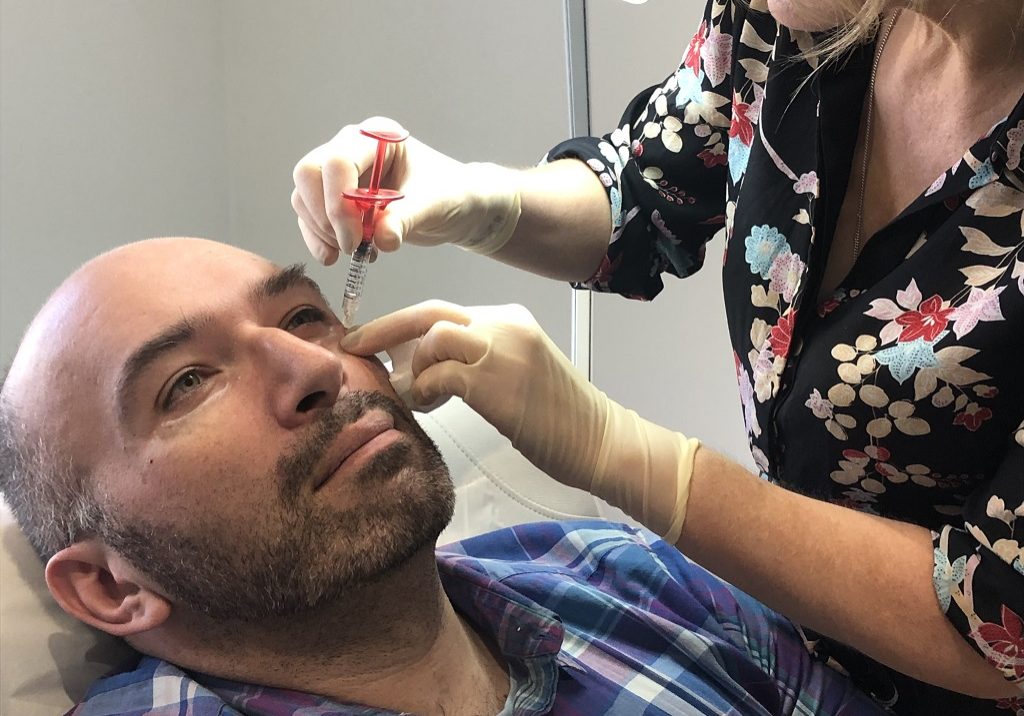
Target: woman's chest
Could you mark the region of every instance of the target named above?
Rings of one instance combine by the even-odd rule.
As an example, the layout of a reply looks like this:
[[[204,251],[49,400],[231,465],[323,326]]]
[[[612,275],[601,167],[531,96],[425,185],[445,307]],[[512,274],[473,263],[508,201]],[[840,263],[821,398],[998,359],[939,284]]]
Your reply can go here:
[[[850,189],[857,128],[843,125],[847,138],[826,135],[840,123],[843,104],[829,106],[826,92],[821,107],[791,105],[786,108],[803,133],[779,130],[770,85],[744,175],[730,186],[724,280],[728,315],[746,424],[758,464],[773,477],[840,500],[895,500],[930,510],[956,505],[965,485],[979,480],[1004,454],[1006,440],[1024,416],[1024,216],[1024,186],[1010,132],[991,136],[926,180],[936,163],[945,162],[943,150],[915,164],[918,187],[906,191],[860,252],[833,292],[821,291],[831,251],[843,249],[836,236]],[[934,501],[903,499],[902,492],[932,489]],[[1010,126],[1024,135],[1024,112]],[[899,185],[899,173],[886,163],[893,187]],[[922,522],[937,514],[913,515]]]
[[[836,293],[819,303],[790,292],[802,280],[814,284],[814,251],[800,255],[770,223],[747,222],[739,215],[724,269],[728,319],[733,342],[745,422],[757,463],[772,477],[807,492],[929,524],[957,510],[969,488],[996,468],[1006,451],[1007,439],[1024,418],[1024,240],[1021,232],[1024,192],[1018,192],[1019,212],[984,202],[1010,196],[1004,187],[981,193],[980,212],[1009,214],[1001,217],[979,217],[979,209],[953,199],[898,222],[881,234]],[[789,275],[793,266],[803,279]]]

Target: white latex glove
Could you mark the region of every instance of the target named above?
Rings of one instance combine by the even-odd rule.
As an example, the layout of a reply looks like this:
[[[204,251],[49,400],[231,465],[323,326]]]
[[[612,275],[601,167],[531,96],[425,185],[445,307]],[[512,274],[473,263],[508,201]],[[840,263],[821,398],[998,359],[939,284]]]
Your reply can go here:
[[[428,301],[375,320],[348,334],[341,343],[343,350],[366,356],[420,338],[413,354],[411,396],[415,404],[428,404],[446,396],[457,395],[500,431],[533,464],[564,484],[589,491],[623,510],[674,544],[681,532],[698,441],[643,420],[636,413],[617,404],[586,380],[559,350],[523,306],[465,308],[440,301]]]
[[[493,164],[459,162],[410,137],[401,143],[388,145],[381,187],[402,191],[406,196],[376,215],[374,243],[382,251],[396,251],[404,241],[427,247],[449,242],[480,254],[493,254],[505,244],[515,230],[521,211],[518,171]],[[293,169],[294,188],[291,199],[304,241],[315,258],[326,266],[335,263],[341,250],[350,255],[362,238],[360,210],[341,193],[368,183],[378,142],[359,133],[359,125],[345,126],[333,139],[309,152]],[[402,129],[394,120],[378,117],[364,120],[364,126],[380,129]]]

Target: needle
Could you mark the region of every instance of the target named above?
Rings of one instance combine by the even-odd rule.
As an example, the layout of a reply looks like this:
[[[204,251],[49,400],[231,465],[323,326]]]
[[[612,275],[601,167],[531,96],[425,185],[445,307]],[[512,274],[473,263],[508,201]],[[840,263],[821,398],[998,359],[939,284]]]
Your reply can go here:
[[[377,210],[386,208],[391,202],[403,198],[404,194],[397,191],[380,188],[381,177],[388,144],[403,142],[409,136],[407,131],[360,129],[363,135],[377,140],[378,144],[371,175],[369,186],[341,193],[343,197],[355,203],[362,213],[362,234],[360,244],[352,254],[346,279],[342,309],[342,323],[347,329],[355,325],[355,316],[362,296],[367,268],[376,252],[373,242],[375,218]]]

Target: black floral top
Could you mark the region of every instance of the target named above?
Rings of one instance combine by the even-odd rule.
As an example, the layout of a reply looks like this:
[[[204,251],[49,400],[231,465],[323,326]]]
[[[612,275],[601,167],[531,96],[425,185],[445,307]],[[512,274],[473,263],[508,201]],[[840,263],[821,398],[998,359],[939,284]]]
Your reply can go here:
[[[769,14],[735,0],[713,0],[679,67],[666,81],[634,98],[617,129],[604,137],[573,139],[551,150],[548,160],[570,156],[584,160],[599,175],[610,197],[614,229],[604,263],[587,286],[647,300],[660,293],[663,272],[685,277],[702,267],[706,242],[719,231],[726,232],[725,299],[745,424],[755,462],[767,478],[806,494],[929,528],[934,536],[934,588],[941,607],[967,642],[1012,681],[1024,685],[1024,129],[1024,101],[869,243],[834,295],[817,305],[815,301],[849,178],[875,48],[857,50],[847,63],[825,67],[805,83],[815,64],[799,57],[820,38],[780,27]],[[900,714],[1024,714],[1024,698],[982,702],[931,687],[879,666],[844,646],[822,639],[816,648],[849,669],[857,681]]]

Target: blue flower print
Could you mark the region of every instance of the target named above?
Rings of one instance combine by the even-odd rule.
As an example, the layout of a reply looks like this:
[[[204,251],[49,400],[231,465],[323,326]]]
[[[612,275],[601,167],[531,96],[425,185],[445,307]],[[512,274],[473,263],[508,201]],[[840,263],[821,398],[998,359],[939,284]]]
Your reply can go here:
[[[705,77],[703,70],[697,76],[689,67],[683,67],[676,71],[676,77],[679,87],[678,93],[676,97],[676,107],[680,108],[691,102],[696,103],[703,103],[703,84]]]
[[[760,274],[762,278],[767,279],[772,265],[779,254],[783,252],[790,252],[791,250],[786,237],[780,233],[778,229],[767,225],[752,227],[750,236],[745,239],[746,252],[745,259],[751,267],[751,272]]]
[[[946,553],[939,549],[934,549],[933,585],[944,613],[948,611],[951,599],[951,585],[958,584],[964,580],[966,569],[966,556],[962,556],[951,564]]]
[[[613,228],[617,228],[621,227],[623,222],[622,201],[622,196],[617,186],[612,186],[609,191],[611,206],[611,215]]]
[[[978,189],[989,184],[997,178],[991,159],[987,159],[984,163],[979,166],[975,171],[975,176],[969,180],[969,187],[972,189]]]
[[[941,341],[950,331],[944,331],[938,335],[934,341],[927,341],[922,337],[909,342],[902,342],[890,348],[878,352],[875,356],[877,362],[888,367],[893,376],[901,385],[920,368],[938,367],[939,362],[934,352],[934,345]]]
[[[751,147],[747,145],[737,137],[729,139],[728,146],[728,161],[731,177],[734,184],[737,184],[743,176],[748,165],[751,152]]]

